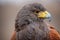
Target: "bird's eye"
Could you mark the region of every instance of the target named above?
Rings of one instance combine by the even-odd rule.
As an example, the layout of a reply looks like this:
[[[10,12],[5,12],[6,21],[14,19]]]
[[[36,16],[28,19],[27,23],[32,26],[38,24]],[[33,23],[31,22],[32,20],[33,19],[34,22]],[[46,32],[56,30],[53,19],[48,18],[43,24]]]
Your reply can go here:
[[[39,11],[36,11],[36,13],[39,13]]]

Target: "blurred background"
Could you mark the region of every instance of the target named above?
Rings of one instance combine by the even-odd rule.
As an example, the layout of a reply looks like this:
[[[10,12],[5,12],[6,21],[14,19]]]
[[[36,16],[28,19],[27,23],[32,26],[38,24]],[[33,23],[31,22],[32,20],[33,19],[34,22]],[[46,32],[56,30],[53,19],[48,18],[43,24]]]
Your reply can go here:
[[[14,22],[15,24],[15,19],[17,14],[22,7],[26,4],[36,2],[41,3],[52,15],[52,21],[49,23],[54,26],[56,27],[54,28],[58,29],[56,30],[60,32],[60,0],[0,0],[0,40],[10,40],[12,32],[14,31],[14,26],[15,26]]]

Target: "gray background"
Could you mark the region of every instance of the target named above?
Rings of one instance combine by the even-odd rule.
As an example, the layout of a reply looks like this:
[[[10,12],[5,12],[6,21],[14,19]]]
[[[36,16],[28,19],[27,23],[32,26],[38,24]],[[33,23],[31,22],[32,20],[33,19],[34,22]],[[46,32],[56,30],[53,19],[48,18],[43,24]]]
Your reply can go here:
[[[56,29],[60,32],[59,28],[60,30],[60,0],[0,0],[0,40],[10,40],[12,32],[14,31],[14,25],[16,16],[18,12],[21,8],[22,6],[28,3],[38,2],[45,6],[46,9],[51,13],[53,18],[52,19],[51,23],[50,24],[56,27]]]

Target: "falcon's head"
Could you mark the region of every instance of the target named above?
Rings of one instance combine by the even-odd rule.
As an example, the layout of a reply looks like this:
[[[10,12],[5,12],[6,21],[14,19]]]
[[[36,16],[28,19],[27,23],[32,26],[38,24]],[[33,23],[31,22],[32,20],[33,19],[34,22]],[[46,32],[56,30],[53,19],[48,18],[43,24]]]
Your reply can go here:
[[[39,3],[28,4],[24,6],[19,12],[16,19],[15,26],[16,28],[19,29],[19,30],[23,28],[22,26],[24,26],[30,24],[32,22],[32,23],[37,21],[38,22],[41,21],[42,23],[43,19],[50,19],[51,17],[50,13]],[[39,19],[42,19],[42,20]],[[19,28],[21,28],[19,29]],[[37,20],[38,19],[38,20]],[[22,28],[21,27],[22,27]]]
[[[43,6],[39,3],[32,3],[34,4],[29,4],[24,6],[26,10],[33,12],[38,18],[47,19],[51,18],[51,14],[43,7],[45,6]]]

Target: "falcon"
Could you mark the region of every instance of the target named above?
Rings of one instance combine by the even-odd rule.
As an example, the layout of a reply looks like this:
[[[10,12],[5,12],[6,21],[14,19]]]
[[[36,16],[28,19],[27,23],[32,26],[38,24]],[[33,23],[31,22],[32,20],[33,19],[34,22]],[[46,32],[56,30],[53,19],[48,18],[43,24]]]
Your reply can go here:
[[[50,29],[54,29],[55,30],[53,27],[48,27],[48,25],[46,24],[45,19],[50,19],[51,18],[51,14],[44,7],[43,5],[41,5],[40,3],[31,3],[31,4],[28,4],[23,7],[22,8],[18,13],[16,18],[16,21],[15,21],[15,31],[16,31],[16,34],[15,35],[16,35],[16,40],[60,40],[60,36],[58,32],[55,31],[56,33],[54,33],[54,31],[53,30],[50,30]],[[57,33],[59,36],[57,36]],[[57,36],[57,38],[55,38]],[[49,29],[49,28],[51,28]],[[55,34],[56,34],[56,35]]]

